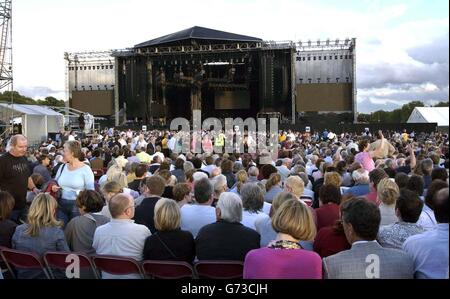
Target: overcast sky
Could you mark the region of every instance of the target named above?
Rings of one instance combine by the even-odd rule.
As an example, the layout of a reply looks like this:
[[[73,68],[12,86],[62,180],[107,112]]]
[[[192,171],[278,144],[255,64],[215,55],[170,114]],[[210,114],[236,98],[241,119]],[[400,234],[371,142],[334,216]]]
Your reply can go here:
[[[172,0],[159,1],[149,0],[13,0],[13,41],[15,90],[34,98],[42,98],[49,95],[65,100],[64,52],[126,48],[147,40],[197,25],[230,32],[258,37],[267,40],[313,40],[357,37],[357,76],[359,112],[367,112],[380,109],[391,110],[413,100],[421,100],[430,105],[449,98],[449,0],[340,0],[318,0],[314,1],[294,0]]]

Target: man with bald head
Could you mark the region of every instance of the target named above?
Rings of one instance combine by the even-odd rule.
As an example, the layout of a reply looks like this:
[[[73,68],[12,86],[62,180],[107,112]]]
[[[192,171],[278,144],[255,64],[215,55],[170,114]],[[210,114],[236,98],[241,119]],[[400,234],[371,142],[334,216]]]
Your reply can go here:
[[[93,243],[93,247],[98,255],[111,255],[127,257],[140,261],[143,259],[143,251],[146,238],[150,236],[151,232],[146,226],[134,223],[133,217],[135,212],[134,199],[128,194],[119,193],[110,199],[108,206],[112,217],[110,222],[97,228],[94,234]],[[139,278],[139,275],[113,275],[106,273],[102,273],[102,278],[113,279],[111,278],[132,279]]]
[[[19,223],[26,220],[27,209],[26,208],[26,198],[27,190],[31,190],[35,192],[38,192],[30,176],[31,174],[28,165],[27,159],[25,156],[27,152],[28,145],[27,138],[22,135],[15,135],[11,137],[8,152],[0,157],[0,190],[7,191],[14,197],[15,201],[14,209],[11,214],[11,220]]]

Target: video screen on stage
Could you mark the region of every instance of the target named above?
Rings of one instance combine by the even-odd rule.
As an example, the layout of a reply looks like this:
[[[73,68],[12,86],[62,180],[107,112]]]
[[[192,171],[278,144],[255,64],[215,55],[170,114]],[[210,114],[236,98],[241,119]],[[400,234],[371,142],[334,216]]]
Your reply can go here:
[[[225,110],[242,109],[250,109],[250,96],[249,91],[243,90],[237,91],[215,91],[215,109]]]

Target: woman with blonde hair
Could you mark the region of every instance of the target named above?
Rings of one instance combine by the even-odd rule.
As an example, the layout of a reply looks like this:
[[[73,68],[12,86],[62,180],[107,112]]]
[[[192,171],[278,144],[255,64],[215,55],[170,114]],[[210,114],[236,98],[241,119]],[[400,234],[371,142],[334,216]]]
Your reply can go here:
[[[179,205],[174,200],[166,198],[162,198],[156,202],[154,213],[154,221],[156,232],[147,238],[145,242],[143,253],[144,260],[157,260],[182,261],[192,263],[195,257],[195,245],[193,235],[188,231],[184,231],[180,229],[181,219],[181,214]]]
[[[324,184],[322,185],[332,185],[338,188],[340,188],[342,183],[342,179],[341,175],[337,172],[336,172],[332,171],[334,172],[329,172],[325,173],[324,178]]]
[[[379,207],[381,216],[381,221],[380,226],[389,225],[398,222],[398,218],[395,211],[396,201],[399,195],[399,189],[397,184],[392,180],[388,178],[384,178],[378,183],[377,188],[377,194],[378,200],[382,202]]]
[[[100,213],[102,215],[110,219],[112,219],[111,213],[110,213],[109,209],[109,205],[108,205],[111,198],[120,193],[123,193],[123,187],[118,183],[114,181],[106,183],[103,187],[102,186],[101,192],[105,200],[105,204],[102,209]]]
[[[12,239],[12,248],[35,253],[42,257],[46,251],[70,251],[65,239],[63,230],[61,228],[63,223],[56,219],[55,215],[58,204],[54,198],[50,195],[45,193],[40,193],[33,201],[29,210],[27,223],[17,227]],[[37,278],[45,278],[44,272],[38,270],[18,270],[18,278],[26,279]]]
[[[265,186],[266,190],[264,197],[265,202],[272,203],[272,202],[276,195],[282,192],[283,190],[281,187],[282,179],[281,175],[278,173],[272,173],[267,181]]]
[[[247,181],[248,179],[248,175],[246,171],[244,170],[239,170],[236,174],[236,183],[230,191],[239,195],[242,187]]]
[[[301,241],[310,241],[314,240],[316,233],[316,228],[311,211],[302,203],[297,199],[291,199],[284,202],[276,211],[272,219],[272,225],[277,234],[277,238],[266,247],[250,251],[245,258],[244,267],[244,279],[322,279],[322,261],[320,257],[317,253],[303,249],[299,242]]]
[[[61,198],[58,203],[59,203],[60,209],[64,223],[66,224],[73,218],[79,215],[79,211],[75,204],[77,196],[81,191],[88,190],[95,190],[94,179],[94,175],[90,167],[82,162],[83,154],[80,142],[76,141],[67,141],[64,145],[64,150],[63,154],[65,163],[59,168],[55,177],[58,184],[52,187],[52,191],[56,193],[61,189]]]

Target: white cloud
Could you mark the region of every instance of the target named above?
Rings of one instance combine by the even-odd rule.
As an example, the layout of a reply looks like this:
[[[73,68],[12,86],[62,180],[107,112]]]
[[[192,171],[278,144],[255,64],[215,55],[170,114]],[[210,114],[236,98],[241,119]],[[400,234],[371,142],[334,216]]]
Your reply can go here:
[[[230,0],[163,1],[130,0],[125,2],[117,0],[80,0],[76,2],[45,0],[26,3],[18,2],[14,8],[14,60],[15,84],[30,95],[46,96],[36,92],[36,87],[46,86],[64,99],[65,82],[63,52],[70,51],[99,50],[130,47],[140,42],[196,25],[258,37],[268,40],[298,40],[357,37],[357,79],[359,90],[359,102],[365,102],[369,99],[390,101],[403,100],[408,94],[419,97],[431,94],[448,97],[448,56],[442,55],[448,48],[449,19],[409,18],[412,3],[385,5],[380,1],[367,1],[363,9],[353,9],[332,5],[328,1],[317,2],[302,0],[252,0],[248,1]],[[438,39],[441,43],[440,57],[431,51]],[[409,84],[417,87],[404,88]]]

